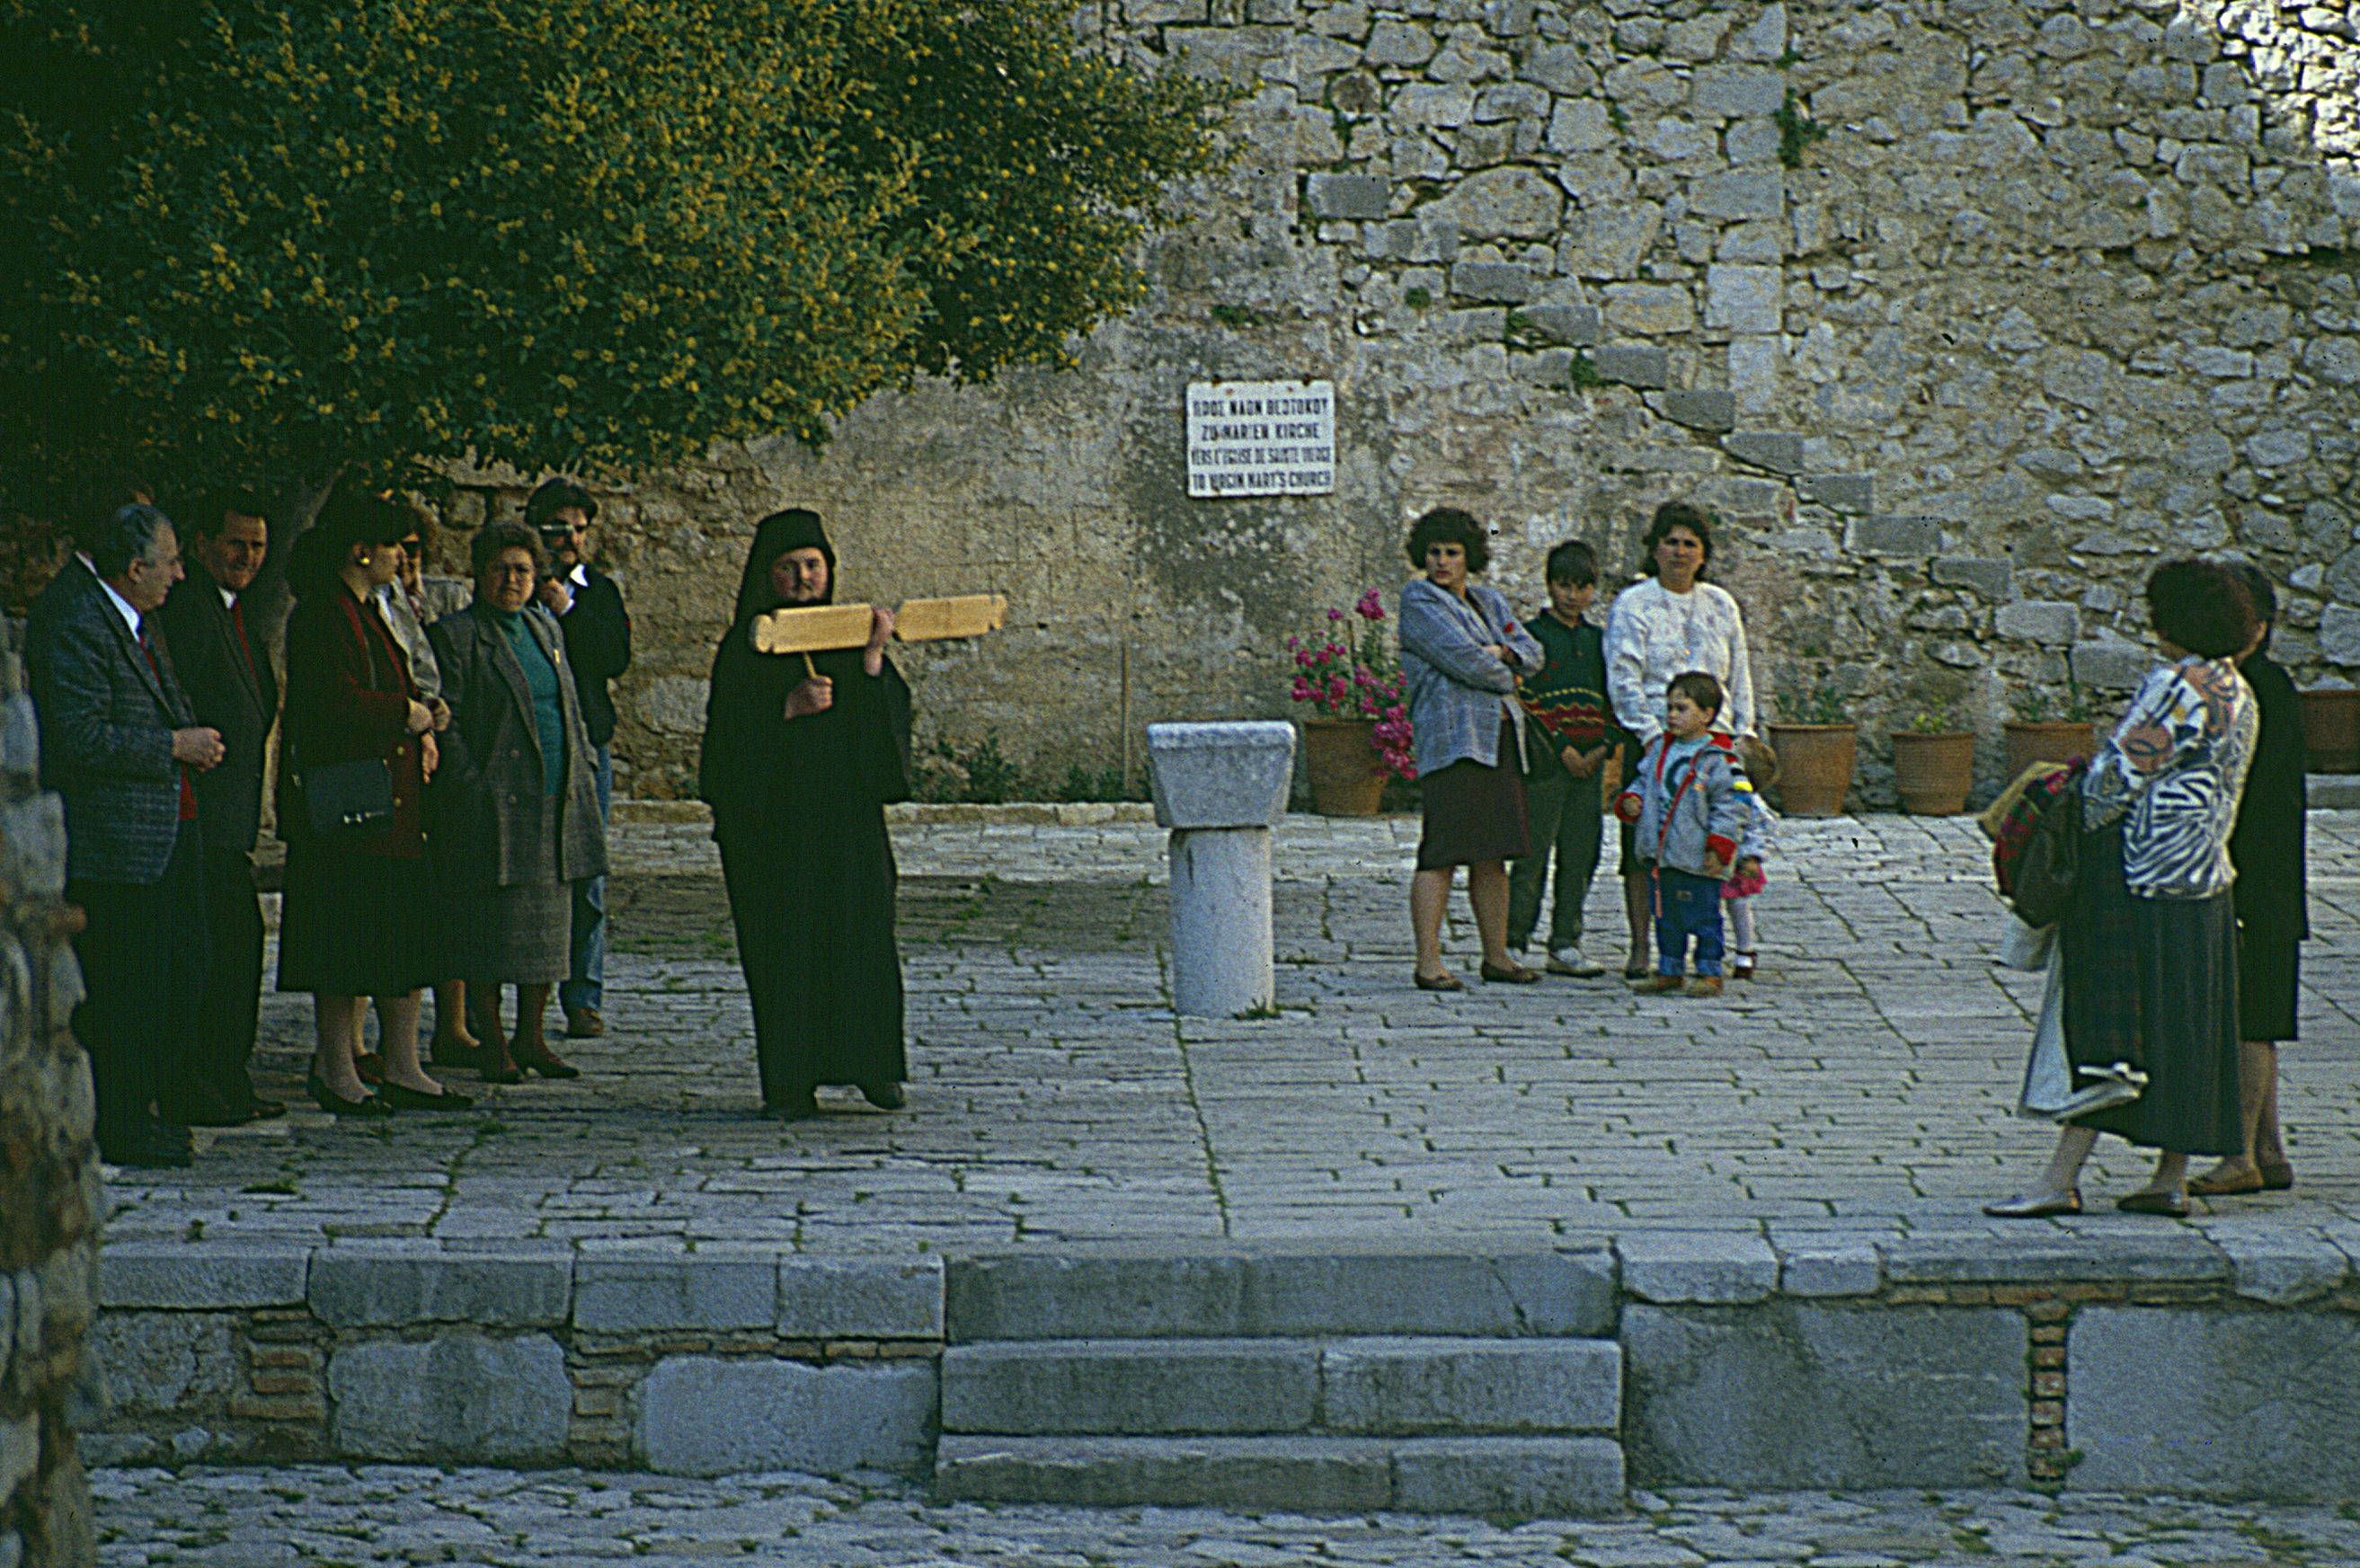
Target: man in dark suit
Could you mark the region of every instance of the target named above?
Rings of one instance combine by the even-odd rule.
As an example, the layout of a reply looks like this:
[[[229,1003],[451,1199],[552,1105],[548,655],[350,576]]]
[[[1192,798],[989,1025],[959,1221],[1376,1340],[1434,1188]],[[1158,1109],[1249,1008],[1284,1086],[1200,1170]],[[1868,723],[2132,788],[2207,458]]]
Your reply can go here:
[[[263,505],[251,494],[228,489],[209,494],[182,517],[189,529],[186,576],[166,601],[161,617],[178,672],[199,723],[219,732],[226,753],[222,763],[196,779],[210,959],[202,1005],[190,1020],[191,1047],[167,1091],[172,1119],[194,1125],[229,1126],[283,1114],[284,1105],[256,1095],[247,1069],[256,1040],[265,936],[252,857],[260,822],[266,744],[278,708],[278,686],[257,627],[248,628],[243,596],[264,563],[269,537]]]
[[[611,740],[617,722],[607,682],[628,669],[631,625],[617,584],[585,561],[586,532],[598,509],[596,500],[579,483],[562,477],[543,481],[528,499],[523,520],[538,532],[552,561],[552,574],[537,587],[537,602],[559,621],[595,763],[595,783],[602,838],[610,811],[612,788]],[[570,1039],[603,1035],[604,876],[574,882],[571,974],[559,991]]]
[[[170,520],[151,506],[134,503],[84,531],[84,551],[94,581],[52,606],[26,648],[41,736],[44,780],[62,797],[68,835],[68,898],[84,909],[88,926],[74,942],[87,993],[73,1019],[92,1061],[100,1154],[114,1164],[146,1167],[187,1165],[190,1156],[186,1127],[158,1119],[156,1106],[168,1077],[167,1050],[174,1015],[196,1005],[202,996],[206,942],[194,776],[220,763],[224,751],[218,733],[197,723],[175,675],[165,639],[148,625],[183,572]]]

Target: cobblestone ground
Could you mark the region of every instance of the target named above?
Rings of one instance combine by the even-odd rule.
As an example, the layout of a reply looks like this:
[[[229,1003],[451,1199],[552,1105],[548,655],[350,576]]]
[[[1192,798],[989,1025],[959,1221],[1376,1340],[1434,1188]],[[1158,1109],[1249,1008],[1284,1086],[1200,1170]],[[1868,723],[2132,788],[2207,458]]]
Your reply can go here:
[[[1652,1227],[1734,1227],[1782,1243],[1839,1229],[1868,1235],[1983,1229],[1976,1202],[2016,1187],[2046,1151],[2049,1129],[2012,1116],[2036,982],[1991,965],[1999,920],[1981,839],[1965,821],[1878,817],[1788,824],[1765,904],[1763,977],[1717,1003],[1636,997],[1611,979],[1430,995],[1413,990],[1404,897],[1415,822],[1289,820],[1276,847],[1280,1016],[1233,1021],[1176,1021],[1166,1007],[1162,835],[1150,825],[901,827],[912,1072],[910,1109],[890,1117],[841,1099],[836,1116],[785,1128],[756,1119],[750,1026],[710,842],[694,826],[618,827],[607,1038],[569,1049],[587,1073],[579,1082],[487,1090],[476,1113],[340,1127],[314,1111],[201,1138],[192,1171],[116,1174],[114,1237],[355,1239],[419,1236],[606,1247],[652,1237],[842,1251],[995,1247],[1108,1238],[1313,1238],[1548,1243]],[[2199,1224],[2294,1227],[2360,1243],[2360,812],[2314,816],[2314,942],[2307,951],[2303,1043],[2286,1054],[2284,1105],[2300,1184],[2291,1193],[2220,1203]],[[262,1064],[269,1092],[298,1101],[309,999],[268,996]],[[2097,1213],[2069,1224],[2101,1236],[2158,1224],[2115,1215],[2103,1199],[2133,1184],[2143,1161],[2110,1141],[2085,1187]],[[1602,883],[1589,910],[1605,956],[1621,956],[1615,887]],[[1453,929],[1453,960],[1471,971],[1471,932]]]
[[[2079,1568],[2254,1568],[2268,1565],[2344,1565],[2360,1560],[2360,1507],[2330,1509],[2018,1493],[1732,1494],[1690,1491],[1643,1497],[1625,1520],[1517,1522],[1398,1516],[1322,1519],[1165,1509],[1104,1510],[932,1505],[893,1482],[867,1486],[780,1474],[707,1483],[635,1475],[375,1467],[98,1472],[93,1478],[106,1537],[100,1561],[109,1565],[452,1564],[553,1565],[626,1559],[641,1568],[729,1563],[943,1568],[1275,1568],[1294,1564],[1503,1565],[1507,1568],[1886,1568],[1901,1564],[2072,1564]]]

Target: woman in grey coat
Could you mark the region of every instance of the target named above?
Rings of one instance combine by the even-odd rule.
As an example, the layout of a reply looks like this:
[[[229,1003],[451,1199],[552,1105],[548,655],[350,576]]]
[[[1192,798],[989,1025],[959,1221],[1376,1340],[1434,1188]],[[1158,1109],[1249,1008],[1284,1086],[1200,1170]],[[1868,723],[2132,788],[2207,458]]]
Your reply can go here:
[[[1468,582],[1490,564],[1485,531],[1472,516],[1457,508],[1437,508],[1419,518],[1404,545],[1411,563],[1426,574],[1405,584],[1400,600],[1400,643],[1425,821],[1410,900],[1416,947],[1415,984],[1424,990],[1459,991],[1465,984],[1441,965],[1440,930],[1457,866],[1469,866],[1469,894],[1483,951],[1480,973],[1485,981],[1535,983],[1540,974],[1517,963],[1506,946],[1509,887],[1507,862],[1530,853],[1522,778],[1522,709],[1514,695],[1516,670],[1539,667],[1546,656],[1497,590]]]
[[[431,836],[450,940],[448,966],[466,977],[484,1076],[492,1082],[517,1083],[527,1069],[555,1078],[578,1074],[548,1047],[542,1026],[550,992],[569,973],[573,881],[605,871],[606,853],[586,732],[559,629],[545,614],[528,607],[545,561],[538,538],[519,524],[498,523],[481,529],[472,546],[477,593],[470,608],[438,619],[430,631],[453,721],[444,737]],[[504,982],[518,985],[519,1011],[513,1040],[502,1034],[499,1003]]]

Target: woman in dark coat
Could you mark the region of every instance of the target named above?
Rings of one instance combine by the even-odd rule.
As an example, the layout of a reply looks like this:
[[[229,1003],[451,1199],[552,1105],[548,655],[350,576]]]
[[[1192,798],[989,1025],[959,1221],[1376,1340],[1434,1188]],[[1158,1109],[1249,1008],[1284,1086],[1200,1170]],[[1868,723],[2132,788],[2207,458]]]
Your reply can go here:
[[[470,1102],[425,1074],[418,1052],[419,987],[432,976],[421,795],[437,759],[430,710],[421,701],[403,650],[377,610],[374,593],[397,571],[410,520],[392,502],[363,493],[340,491],[332,496],[315,528],[297,540],[288,575],[297,601],[286,628],[279,823],[288,844],[277,988],[314,993],[317,1043],[308,1087],[320,1106],[336,1115],[381,1116],[395,1108],[464,1108]],[[352,761],[382,761],[391,778],[393,811],[389,825],[356,837],[324,835],[311,829],[301,785],[305,770]],[[383,1061],[381,1092],[370,1094],[356,1073],[364,998],[376,998]]]
[[[471,550],[477,590],[470,608],[437,619],[429,633],[453,719],[443,738],[444,766],[433,795],[434,860],[443,897],[449,969],[464,976],[486,1079],[515,1083],[527,1069],[555,1079],[579,1075],[547,1045],[543,1022],[551,989],[570,972],[572,884],[605,871],[605,840],[595,791],[595,765],[559,628],[531,600],[545,558],[535,534],[513,522],[481,528]],[[501,986],[516,984],[519,1013],[512,1040],[502,1032]]]
[[[818,515],[796,508],[764,518],[747,558],[730,628],[716,651],[701,763],[700,794],[711,806],[756,1031],[764,1115],[790,1121],[816,1114],[815,1085],[850,1083],[884,1110],[904,1104],[903,995],[894,929],[897,875],[881,807],[907,798],[911,713],[910,690],[882,652],[893,627],[890,614],[875,610],[868,647],[803,655],[758,654],[752,644],[753,619],[772,610],[832,603],[836,560]]]
[[[2300,942],[2308,938],[2306,873],[2307,791],[2305,743],[2300,698],[2287,672],[2267,656],[2278,605],[2275,589],[2267,574],[2248,562],[2231,562],[2226,567],[2246,589],[2261,625],[2255,648],[2239,664],[2260,711],[2259,739],[2228,850],[2237,871],[2233,895],[2239,931],[2239,1081],[2244,1149],[2189,1184],[2192,1194],[2213,1197],[2291,1188],[2294,1175],[2284,1149],[2278,1112],[2278,1046],[2297,1040]]]

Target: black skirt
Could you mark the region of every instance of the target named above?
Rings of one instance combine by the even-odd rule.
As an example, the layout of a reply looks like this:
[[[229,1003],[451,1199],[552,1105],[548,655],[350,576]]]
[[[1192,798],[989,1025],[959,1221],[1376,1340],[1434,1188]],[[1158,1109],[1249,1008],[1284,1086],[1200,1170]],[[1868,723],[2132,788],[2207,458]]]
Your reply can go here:
[[[2256,1042],[2291,1042],[2299,1038],[2298,1013],[2300,943],[2295,941],[2256,938],[2250,932],[2240,938],[2237,962],[2239,1029],[2241,1040]]]
[[[1423,830],[1415,868],[1424,870],[1523,857],[1530,853],[1528,818],[1513,722],[1502,719],[1496,764],[1488,767],[1469,758],[1455,762],[1421,779]]]
[[[2125,881],[2119,826],[2083,836],[2074,907],[2062,924],[2067,1052],[2077,1067],[2126,1062],[2148,1073],[2148,1083],[2138,1101],[2077,1117],[2076,1124],[2119,1136],[2136,1144],[2190,1155],[2229,1156],[2244,1149],[2237,1076],[2238,999],[2234,919],[2229,892],[2201,899],[2135,898]]]
[[[285,876],[277,987],[279,991],[365,996],[401,996],[436,979],[431,929],[432,890],[423,857],[400,858],[356,853],[304,834],[290,844]]]

